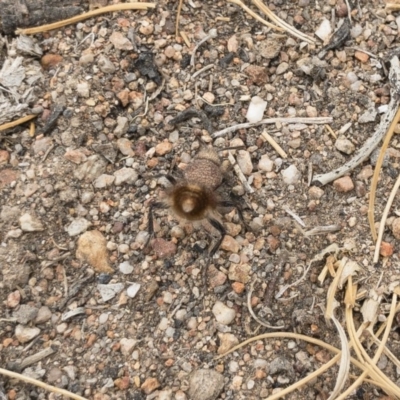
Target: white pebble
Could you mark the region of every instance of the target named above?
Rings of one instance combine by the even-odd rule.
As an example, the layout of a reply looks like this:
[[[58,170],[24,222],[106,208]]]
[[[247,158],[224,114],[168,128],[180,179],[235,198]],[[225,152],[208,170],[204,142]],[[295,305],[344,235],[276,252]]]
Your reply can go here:
[[[246,116],[246,119],[251,123],[259,122],[263,119],[263,115],[267,105],[267,102],[262,99],[262,98],[258,96],[254,96],[251,100]]]
[[[127,289],[127,293],[128,297],[133,298],[135,297],[139,290],[141,286],[139,283],[132,283]]]
[[[317,36],[323,41],[327,40],[330,36],[332,32],[332,30],[330,22],[328,19],[324,19],[315,33],[316,37]]]
[[[300,180],[301,176],[300,172],[299,171],[295,165],[290,165],[289,167],[281,172],[283,179],[284,183],[288,185],[291,185],[296,183]]]
[[[217,301],[213,307],[212,311],[217,321],[218,322],[225,325],[228,325],[233,322],[234,318],[235,318],[236,314],[235,310],[226,306],[226,305],[219,301]]]
[[[102,313],[101,315],[100,313],[99,320],[99,324],[103,324],[106,323],[109,317],[109,313]]]
[[[129,274],[133,272],[134,267],[127,261],[123,262],[119,265],[119,269],[121,273],[125,274]]]
[[[273,171],[274,167],[274,163],[273,162],[268,156],[269,155],[263,155],[260,160],[258,164],[258,169],[262,171],[269,172]]]

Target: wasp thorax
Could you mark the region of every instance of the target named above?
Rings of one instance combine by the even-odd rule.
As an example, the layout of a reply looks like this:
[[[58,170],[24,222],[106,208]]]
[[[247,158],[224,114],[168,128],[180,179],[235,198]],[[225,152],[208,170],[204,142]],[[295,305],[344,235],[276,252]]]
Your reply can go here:
[[[195,159],[192,163],[188,165],[184,172],[186,180],[190,182],[194,182],[202,186],[209,188],[213,190],[217,188],[221,185],[223,178],[221,171],[220,166],[216,164],[212,161],[205,159]]]

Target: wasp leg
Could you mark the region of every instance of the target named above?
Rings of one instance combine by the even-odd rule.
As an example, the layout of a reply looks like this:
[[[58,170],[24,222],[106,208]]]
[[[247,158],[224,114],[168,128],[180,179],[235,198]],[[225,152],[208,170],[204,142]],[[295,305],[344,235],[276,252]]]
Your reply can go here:
[[[149,236],[144,247],[147,248],[149,244],[151,239],[154,237],[154,227],[153,214],[155,209],[165,209],[169,207],[164,203],[162,202],[152,202],[149,207],[148,220],[148,230]]]
[[[214,228],[218,230],[220,234],[220,237],[214,245],[210,252],[209,251],[209,256],[211,259],[219,248],[226,234],[226,232],[225,228],[222,224],[222,223],[215,219],[211,218],[208,219],[208,220]]]
[[[242,223],[246,229],[247,230],[251,230],[244,219],[243,212],[241,207],[237,202],[230,200],[223,200],[219,202],[219,206],[222,207],[230,207],[235,208],[237,212]]]
[[[217,220],[213,218],[208,218],[208,220],[213,227],[220,233],[220,238],[218,238],[216,242],[210,251],[208,255],[206,264],[203,270],[203,283],[205,287],[206,285],[207,278],[206,273],[211,262],[212,258],[216,252],[219,248],[226,234],[226,231],[223,225]]]
[[[175,185],[177,182],[176,178],[169,174],[165,175],[165,178],[173,185]]]

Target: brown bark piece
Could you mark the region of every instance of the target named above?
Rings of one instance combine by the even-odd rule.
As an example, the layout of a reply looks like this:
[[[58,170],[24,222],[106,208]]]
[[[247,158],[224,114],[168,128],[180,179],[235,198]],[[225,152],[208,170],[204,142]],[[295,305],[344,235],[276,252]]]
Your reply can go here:
[[[72,17],[85,12],[87,7],[82,7],[88,3],[81,0],[2,0],[0,10],[0,20],[2,33],[7,34],[13,34],[17,28],[25,28],[38,26],[51,23]]]

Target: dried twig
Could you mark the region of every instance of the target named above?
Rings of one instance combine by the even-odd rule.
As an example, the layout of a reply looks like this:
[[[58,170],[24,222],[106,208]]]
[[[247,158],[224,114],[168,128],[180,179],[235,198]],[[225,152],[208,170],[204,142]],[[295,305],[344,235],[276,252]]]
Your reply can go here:
[[[206,66],[197,71],[192,75],[191,80],[194,80],[197,76],[206,71],[214,67],[216,65],[214,64],[210,64]]]
[[[264,119],[258,122],[252,123],[244,123],[232,126],[216,132],[211,136],[214,139],[218,137],[225,136],[226,134],[234,132],[240,129],[245,129],[265,124],[284,123],[294,124],[298,123],[309,124],[324,124],[331,123],[334,119],[331,117],[318,117],[312,118],[290,117],[278,117],[274,118],[270,118]]]
[[[266,130],[264,130],[261,135],[275,150],[282,158],[287,158],[287,154],[286,153],[279,145],[268,133]]]
[[[306,226],[302,219],[295,213],[287,207],[285,207],[287,206],[283,207],[284,211],[290,215],[295,221],[303,227],[305,228]]]
[[[351,16],[351,8],[348,0],[345,0],[346,2],[348,13],[348,18],[351,24],[352,21]]]
[[[325,234],[333,232],[336,232],[342,229],[343,228],[339,225],[333,224],[335,225],[319,226],[315,227],[309,230],[304,233],[305,236],[312,236],[316,235]]]
[[[111,12],[126,10],[146,10],[149,8],[155,8],[155,3],[142,3],[137,2],[133,3],[121,3],[104,7],[87,12],[61,21],[32,28],[22,29],[17,29],[15,33],[17,35],[25,35],[34,34],[38,33],[45,32],[63,27],[72,24],[85,20],[92,17],[106,13]]]
[[[254,191],[247,181],[247,180],[236,161],[231,152],[230,150],[228,153],[228,159],[233,167],[237,175],[243,186],[248,193],[253,193]]]
[[[197,51],[200,46],[208,40],[214,38],[216,38],[218,35],[217,29],[213,28],[214,29],[210,29],[209,33],[202,39],[196,44],[193,50],[190,62],[191,67],[194,68],[195,62],[195,56]]]
[[[21,363],[19,367],[20,367],[21,372],[22,371],[27,367],[34,364],[51,355],[57,351],[50,346],[37,353],[25,358]]]
[[[370,137],[352,159],[340,167],[328,173],[315,176],[314,181],[324,185],[342,176],[359,165],[366,159],[367,159],[385,135],[386,132],[390,123],[395,124],[400,116],[400,112],[399,108],[400,104],[400,65],[397,56],[396,56],[391,59],[391,67],[389,76],[389,80],[391,84],[391,98],[387,112],[382,119],[378,127],[372,137]]]

